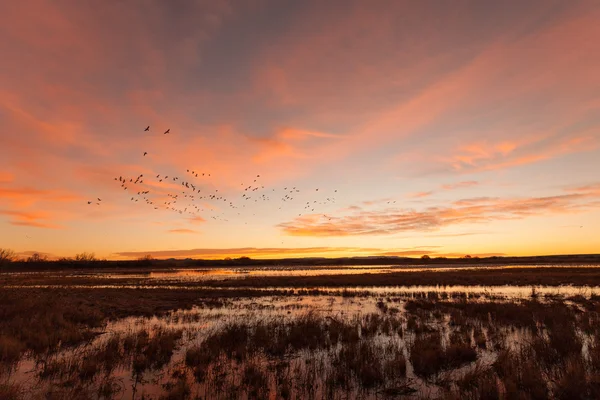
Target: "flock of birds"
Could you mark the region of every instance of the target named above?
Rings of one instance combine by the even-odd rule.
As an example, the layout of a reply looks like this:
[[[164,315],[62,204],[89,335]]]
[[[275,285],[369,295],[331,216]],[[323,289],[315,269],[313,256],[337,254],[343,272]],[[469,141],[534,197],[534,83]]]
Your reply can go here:
[[[132,177],[122,176],[114,177],[114,181],[127,193],[131,203],[143,203],[155,210],[166,210],[180,214],[196,216],[206,215],[212,220],[229,221],[232,214],[237,220],[251,210],[251,204],[262,203],[269,203],[270,209],[275,206],[278,210],[293,209],[300,205],[296,200],[299,195],[311,199],[302,203],[298,216],[308,213],[313,213],[322,206],[336,203],[335,196],[337,189],[328,194],[318,188],[310,189],[301,189],[295,186],[288,186],[281,188],[269,188],[261,183],[261,175],[257,174],[249,183],[240,183],[240,194],[226,196],[217,188],[210,172],[186,169],[186,174],[179,176],[160,173],[150,176],[142,174]],[[102,199],[88,200],[87,205],[101,205]],[[165,136],[170,133],[170,128],[163,132]],[[143,157],[147,156],[149,152],[143,151]],[[322,213],[323,218],[333,219]],[[143,131],[150,131],[149,125]]]

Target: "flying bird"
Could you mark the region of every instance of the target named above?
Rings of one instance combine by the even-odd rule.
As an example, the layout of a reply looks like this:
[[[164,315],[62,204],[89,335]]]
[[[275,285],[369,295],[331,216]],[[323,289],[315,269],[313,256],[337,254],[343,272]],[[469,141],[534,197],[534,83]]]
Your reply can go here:
[[[144,131],[149,131],[150,127],[151,126],[147,126]]]
[[[165,134],[170,133],[170,129],[171,128],[167,129],[164,133]]]
[[[147,152],[143,152],[145,153],[142,155],[146,156],[147,154]]]

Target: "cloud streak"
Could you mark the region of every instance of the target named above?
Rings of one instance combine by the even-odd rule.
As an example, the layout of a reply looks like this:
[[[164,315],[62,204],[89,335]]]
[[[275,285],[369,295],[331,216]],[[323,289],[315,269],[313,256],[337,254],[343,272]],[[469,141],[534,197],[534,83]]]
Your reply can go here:
[[[199,232],[194,230],[182,228],[180,229],[174,229],[168,230],[169,233],[182,234],[198,234]]]
[[[354,236],[387,235],[405,232],[428,232],[437,231],[445,227],[476,223],[490,223],[496,221],[521,219],[536,216],[586,212],[600,207],[600,190],[594,186],[575,189],[575,193],[561,194],[553,196],[522,198],[483,197],[463,199],[452,202],[449,206],[438,206],[417,210],[390,208],[379,210],[358,210],[352,213],[340,216],[307,215],[298,217],[291,221],[282,223],[277,226],[287,234],[294,236],[315,236],[319,237],[336,236]]]
[[[8,222],[12,225],[17,226],[22,226],[39,228],[60,229],[62,226],[48,222],[49,216],[47,213],[39,212],[30,212],[7,210],[0,210],[0,216],[6,216],[10,218]]]
[[[241,257],[245,256],[253,258],[320,257],[361,256],[375,256],[379,255],[398,256],[420,256],[426,254],[435,254],[438,246],[417,246],[417,247],[393,249],[386,248],[364,247],[301,247],[297,248],[275,247],[212,248],[203,248],[172,250],[120,252],[115,254],[116,256],[126,258],[136,259],[142,256],[149,254],[157,258],[194,258],[217,259],[229,257]]]
[[[471,180],[472,181],[463,181],[451,184],[444,184],[440,187],[444,190],[452,190],[471,187],[478,186],[480,182]]]

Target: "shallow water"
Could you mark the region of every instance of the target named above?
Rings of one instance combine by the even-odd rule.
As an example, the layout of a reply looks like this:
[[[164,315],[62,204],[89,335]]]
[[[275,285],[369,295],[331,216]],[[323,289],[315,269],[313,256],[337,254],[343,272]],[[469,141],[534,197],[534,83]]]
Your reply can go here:
[[[355,266],[351,267],[288,267],[193,269],[139,272],[35,272],[26,277],[70,277],[69,284],[43,284],[3,285],[9,287],[76,289],[163,289],[198,291],[222,291],[226,294],[218,301],[188,310],[174,310],[163,316],[149,318],[131,317],[107,323],[89,343],[44,355],[27,355],[11,369],[0,371],[0,384],[18,384],[27,398],[42,397],[51,392],[59,398],[69,398],[82,393],[89,398],[157,399],[177,392],[179,385],[194,398],[250,398],[258,382],[270,389],[269,398],[281,398],[281,375],[294,382],[292,398],[323,398],[332,387],[336,390],[334,398],[382,398],[382,390],[415,390],[418,395],[427,398],[442,396],[448,389],[446,385],[480,369],[491,369],[502,347],[517,350],[532,342],[534,335],[549,337],[541,324],[538,331],[518,325],[492,323],[485,318],[475,321],[448,312],[408,311],[406,305],[409,300],[471,304],[500,303],[503,307],[533,300],[538,304],[558,304],[569,313],[579,313],[577,333],[582,342],[581,355],[587,360],[591,343],[596,343],[589,332],[597,319],[585,321],[587,302],[600,295],[600,287],[562,286],[391,286],[348,288],[317,287],[297,288],[242,288],[250,295],[240,296],[237,288],[207,286],[201,282],[250,276],[299,276],[368,273],[382,274],[402,270],[416,271],[473,269],[473,266],[440,268],[377,266]],[[322,347],[286,350],[285,355],[274,357],[265,350],[252,351],[245,359],[237,360],[230,349],[213,358],[203,373],[207,378],[199,379],[196,370],[186,364],[186,353],[197,346],[208,351],[207,339],[221,335],[232,326],[243,326],[247,331],[262,326],[274,326],[271,335],[284,330],[310,316],[335,332],[338,326],[351,326],[360,335],[360,342],[376,353],[375,360],[382,369],[402,354],[406,362],[406,377],[386,376],[373,387],[362,382],[368,374],[343,363],[344,349],[352,344],[339,342]],[[476,360],[455,365],[427,378],[417,372],[411,360],[417,335],[439,332],[443,348],[452,345],[456,334],[466,339],[476,353]],[[174,337],[172,352],[156,363],[136,367],[140,359],[153,357],[161,351],[160,335]],[[102,360],[108,356],[102,350],[116,340],[120,357],[112,367],[94,364],[94,359]],[[335,370],[344,367],[350,381],[341,384]],[[475,345],[476,328],[485,338],[483,346]],[[378,323],[375,333],[367,333],[373,320]],[[515,266],[486,267],[481,268],[507,269]],[[136,345],[126,351],[128,340]]]
[[[481,270],[504,270],[523,267],[532,268],[543,267],[558,268],[573,267],[573,265],[547,265],[448,266],[383,266],[361,265],[339,267],[321,266],[266,266],[215,268],[187,268],[150,270],[88,271],[83,270],[65,271],[2,273],[6,288],[24,287],[41,288],[85,288],[94,289],[119,288],[130,289],[134,288],[186,290],[229,290],[234,291],[240,288],[214,286],[216,281],[236,279],[242,280],[249,277],[329,276],[333,275],[380,274],[399,272]],[[470,297],[481,296],[504,298],[527,298],[533,295],[542,297],[563,296],[583,296],[600,295],[600,286],[530,286],[496,285],[492,286],[470,285],[455,285],[451,286],[435,285],[405,286],[378,286],[348,287],[343,289],[324,286],[309,286],[307,290],[318,290],[326,294],[342,295],[362,293],[374,295],[397,295],[425,293],[444,293],[450,296],[465,294]],[[271,291],[276,290],[297,293],[299,289],[281,286],[275,287],[253,287],[242,288],[248,291]],[[600,265],[576,265],[577,268],[600,268]],[[211,286],[203,286],[201,282],[210,282]],[[68,283],[61,282],[61,278],[68,278]],[[16,277],[15,283],[11,283],[11,276]],[[99,284],[93,284],[97,278]]]
[[[395,265],[360,265],[338,266],[263,266],[241,267],[195,268],[180,268],[147,272],[141,274],[101,272],[91,274],[81,270],[82,276],[96,276],[100,278],[109,278],[120,279],[130,277],[135,277],[150,280],[166,280],[183,282],[192,281],[231,279],[237,278],[242,279],[249,276],[258,277],[285,276],[307,276],[368,274],[381,274],[397,272],[453,271],[470,270],[497,270],[527,267],[528,268],[565,268],[574,266],[562,264],[553,265],[541,264],[543,265],[534,264],[530,265],[465,265],[451,266]],[[577,268],[600,268],[600,265],[576,265]]]
[[[239,299],[225,300],[223,307],[174,311],[163,317],[142,318],[132,317],[108,323],[99,336],[91,342],[73,349],[69,349],[42,358],[29,356],[21,360],[10,374],[5,374],[1,381],[20,384],[23,389],[32,394],[49,390],[55,386],[69,385],[68,372],[58,377],[41,379],[40,375],[44,373],[42,364],[66,360],[63,368],[67,370],[79,360],[103,346],[112,337],[132,335],[146,330],[152,334],[161,330],[183,330],[183,338],[167,364],[158,370],[148,370],[138,375],[131,367],[122,366],[114,370],[108,375],[98,374],[84,386],[94,393],[103,382],[112,381],[118,389],[116,398],[133,399],[158,398],[165,393],[165,387],[173,380],[172,375],[185,364],[185,353],[191,347],[201,343],[210,335],[233,323],[252,325],[259,323],[286,323],[310,314],[322,318],[331,318],[337,321],[358,321],[362,315],[378,313],[377,299],[373,297],[355,298],[324,296],[275,297],[270,296],[254,299]],[[323,353],[318,356],[313,352],[299,352],[287,360],[292,363],[303,373],[308,373],[311,363],[315,363],[319,357],[326,358],[328,353]],[[417,377],[409,366],[407,378],[426,393],[436,393],[438,389]],[[405,340],[393,335],[381,335],[375,339],[380,346],[393,342],[407,353]],[[191,385],[192,394],[205,394],[215,390],[209,384],[196,382]],[[480,351],[481,361],[490,364],[494,358],[493,352]],[[374,393],[363,392],[360,396],[372,397]],[[222,398],[216,391],[210,398]],[[352,391],[358,396],[360,392],[356,388]],[[399,313],[402,305],[397,303]],[[232,378],[232,382],[237,382],[238,378]],[[458,368],[454,373],[461,373]]]
[[[242,288],[249,293],[254,292],[258,294],[262,292],[279,292],[283,295],[292,296],[305,293],[316,296],[326,296],[330,295],[350,297],[361,296],[400,296],[422,298],[434,296],[441,299],[454,298],[474,299],[478,298],[499,299],[521,299],[535,297],[540,299],[557,297],[564,298],[579,296],[586,298],[593,296],[600,296],[600,286],[518,286],[504,285],[500,286],[460,285],[446,286],[424,285],[420,286],[385,286],[334,288],[322,286],[302,289],[289,287],[265,288]],[[234,293],[240,288],[205,286],[170,286],[168,281],[160,281],[147,284],[124,285],[117,282],[113,284],[92,285],[62,284],[26,285],[4,285],[5,288],[78,289],[109,289],[113,288],[128,289],[211,291],[229,291]]]
[[[175,310],[161,317],[144,318],[132,317],[110,322],[98,331],[99,335],[89,343],[43,356],[28,356],[23,358],[10,373],[0,374],[0,383],[20,384],[22,389],[32,395],[53,391],[67,395],[74,387],[84,391],[93,398],[104,398],[98,394],[105,387],[110,387],[116,399],[158,399],[176,389],[178,384],[185,381],[192,399],[196,395],[205,398],[223,398],[233,394],[239,398],[248,398],[253,384],[246,375],[249,368],[256,364],[271,391],[268,398],[276,398],[278,375],[274,371],[284,367],[282,374],[295,382],[296,398],[323,397],[327,388],[337,387],[335,398],[380,398],[379,392],[394,385],[405,385],[427,399],[443,395],[444,382],[456,380],[477,369],[490,369],[497,357],[496,345],[517,349],[532,338],[529,331],[508,326],[480,325],[488,346],[476,347],[477,361],[464,363],[436,374],[433,380],[417,374],[409,358],[415,341],[417,328],[441,332],[443,346],[448,346],[453,342],[452,335],[474,327],[473,323],[459,325],[453,324],[450,315],[410,314],[404,307],[408,299],[426,299],[434,293],[447,293],[447,301],[465,302],[464,296],[452,297],[452,292],[421,292],[406,290],[398,297],[386,298],[376,293],[362,293],[358,296],[309,295],[297,290],[296,295],[222,299],[217,306],[208,305],[187,310]],[[269,357],[260,351],[239,362],[226,353],[211,362],[208,372],[210,379],[201,381],[195,379],[191,367],[186,366],[186,352],[195,346],[204,346],[210,336],[222,332],[232,325],[252,326],[273,324],[283,327],[308,316],[324,322],[332,329],[340,322],[356,328],[362,338],[361,343],[369,343],[378,353],[376,359],[386,365],[394,354],[403,354],[406,361],[406,377],[385,379],[387,383],[374,387],[365,387],[358,383],[359,375],[354,375],[348,387],[343,389],[328,381],[335,373],[335,366],[344,346],[339,345],[323,349],[306,349],[290,352],[284,357]],[[148,350],[141,350],[116,367],[105,371],[100,367],[90,376],[82,377],[86,358],[93,357],[113,338],[120,338],[125,343],[127,337],[138,337],[147,331],[150,339],[160,332],[182,332],[172,353],[163,365],[136,370],[134,361]],[[468,295],[474,302],[498,301],[511,303],[519,301],[511,297],[500,300],[492,295],[479,297]],[[373,319],[380,319],[376,334],[364,333]],[[397,321],[400,330],[389,328],[389,321]],[[467,341],[475,343],[473,333],[467,333]],[[411,318],[417,321],[417,327],[409,328]],[[590,340],[585,338],[584,353]],[[552,301],[561,296],[553,293]],[[310,381],[318,385],[312,388]]]

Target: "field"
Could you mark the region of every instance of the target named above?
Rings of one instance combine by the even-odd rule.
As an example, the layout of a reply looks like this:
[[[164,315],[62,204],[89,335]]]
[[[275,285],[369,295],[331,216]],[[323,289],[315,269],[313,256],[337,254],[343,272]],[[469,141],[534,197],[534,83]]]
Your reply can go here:
[[[182,274],[175,270],[150,277],[150,271],[74,271],[0,274],[0,399],[121,399],[321,398],[502,399],[587,399],[600,397],[600,293],[597,287],[600,267],[532,267],[507,268],[422,270],[325,275],[269,276],[268,272],[216,279],[209,274]]]

